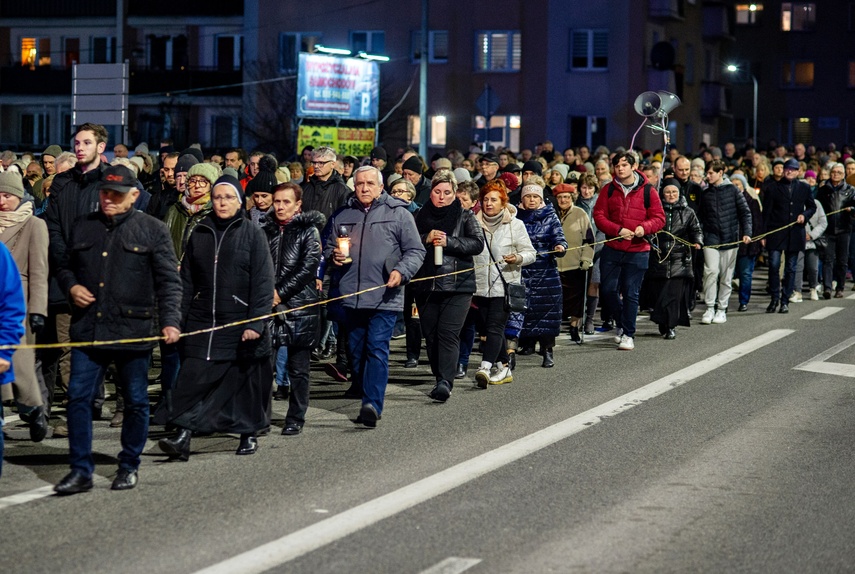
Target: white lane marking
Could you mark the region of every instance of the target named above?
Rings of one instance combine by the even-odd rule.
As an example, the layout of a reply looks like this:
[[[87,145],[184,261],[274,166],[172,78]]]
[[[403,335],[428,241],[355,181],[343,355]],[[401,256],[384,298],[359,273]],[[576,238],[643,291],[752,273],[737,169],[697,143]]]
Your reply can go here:
[[[851,300],[855,300],[855,294],[854,294],[847,296],[846,299]]]
[[[802,320],[821,320],[829,317],[845,309],[842,307],[838,307],[829,306],[820,309],[802,317]]]
[[[0,510],[4,509],[54,495],[54,485],[49,485],[5,497],[0,499]],[[95,486],[106,484],[109,480],[100,476],[94,475],[92,479]]]
[[[11,414],[8,416],[4,417],[4,424],[7,424],[20,421],[20,416],[16,414]]]
[[[480,563],[482,559],[469,558],[449,557],[444,560],[429,568],[419,574],[459,574]]]
[[[589,410],[428,477],[267,543],[200,570],[195,574],[234,574],[263,573],[361,530],[518,460],[669,391],[758,349],[775,342],[795,332],[791,329],[778,329],[769,332],[694,364]]]
[[[855,345],[855,337],[852,337],[839,344],[832,347],[809,360],[794,367],[794,370],[797,370],[855,378],[855,365],[851,364],[828,362],[828,359],[848,348]]]

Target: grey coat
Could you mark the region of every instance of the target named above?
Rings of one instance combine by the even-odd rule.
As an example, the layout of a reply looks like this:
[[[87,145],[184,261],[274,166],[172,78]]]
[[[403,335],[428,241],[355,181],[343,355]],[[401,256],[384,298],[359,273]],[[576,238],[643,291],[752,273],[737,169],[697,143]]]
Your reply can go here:
[[[341,294],[348,294],[385,284],[394,269],[402,275],[402,286],[395,288],[381,288],[357,296],[345,298],[341,303],[345,308],[403,311],[403,285],[416,275],[423,262],[426,250],[420,239],[413,217],[404,201],[391,197],[384,190],[366,211],[355,197],[351,197],[344,206],[333,214],[328,225],[330,236],[325,242],[324,257],[328,262],[327,269],[340,277],[338,283]],[[332,261],[333,251],[337,245],[336,239],[343,229],[350,238],[350,254],[353,262],[342,266],[336,266]]]

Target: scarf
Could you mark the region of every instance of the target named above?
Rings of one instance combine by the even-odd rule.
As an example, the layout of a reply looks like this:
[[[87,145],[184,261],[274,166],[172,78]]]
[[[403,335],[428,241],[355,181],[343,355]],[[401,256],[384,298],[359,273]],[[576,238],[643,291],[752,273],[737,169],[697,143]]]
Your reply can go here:
[[[302,213],[301,209],[297,209],[292,217],[291,217],[286,220],[282,221],[276,220],[280,228],[281,229],[285,227],[292,222],[294,218],[298,215]],[[274,217],[275,219],[275,214]]]
[[[7,229],[24,222],[31,216],[33,215],[33,203],[29,201],[25,202],[22,202],[15,211],[0,212],[0,235]]]
[[[432,201],[428,201],[418,212],[415,219],[418,230],[420,234],[426,234],[433,230],[439,230],[451,236],[454,232],[458,221],[463,210],[459,200],[455,199],[451,204],[441,207],[436,207]]]

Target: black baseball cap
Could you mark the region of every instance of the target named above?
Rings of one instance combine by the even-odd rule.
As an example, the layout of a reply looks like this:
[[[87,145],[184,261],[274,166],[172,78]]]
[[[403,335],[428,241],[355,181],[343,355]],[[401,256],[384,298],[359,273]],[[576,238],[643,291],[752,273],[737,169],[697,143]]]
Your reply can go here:
[[[104,172],[100,183],[99,190],[108,190],[123,193],[127,193],[137,188],[136,184],[137,180],[130,169],[122,165],[115,165],[107,168]]]

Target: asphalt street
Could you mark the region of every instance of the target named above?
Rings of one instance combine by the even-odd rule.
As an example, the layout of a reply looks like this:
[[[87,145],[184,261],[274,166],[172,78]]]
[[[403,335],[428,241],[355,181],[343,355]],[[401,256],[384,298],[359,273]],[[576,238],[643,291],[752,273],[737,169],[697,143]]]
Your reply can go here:
[[[194,437],[190,462],[168,462],[155,445],[163,427],[152,427],[136,490],[111,492],[120,435],[104,421],[94,423],[98,481],[93,492],[62,498],[50,495],[50,487],[67,472],[67,439],[49,438],[39,444],[28,442],[26,429],[12,419],[7,426],[6,458],[0,485],[0,571],[76,573],[313,572],[453,573],[461,572],[843,572],[855,569],[855,501],[853,495],[855,416],[855,298],[792,304],[788,315],[763,313],[768,297],[757,294],[747,314],[732,311],[725,325],[699,325],[700,309],[691,328],[679,328],[676,341],[663,341],[650,321],[640,320],[635,352],[618,352],[609,334],[597,334],[578,347],[563,335],[555,351],[557,367],[542,370],[538,356],[520,357],[514,383],[478,390],[470,379],[457,382],[448,404],[436,404],[426,397],[432,386],[429,368],[403,369],[402,341],[393,341],[391,378],[383,418],[374,430],[354,424],[360,402],[342,398],[344,387],[317,370],[313,372],[312,402],[304,433],[296,437],[280,436],[286,404],[274,403],[274,428],[253,457],[236,457],[237,436]]]

